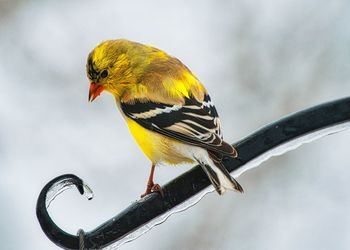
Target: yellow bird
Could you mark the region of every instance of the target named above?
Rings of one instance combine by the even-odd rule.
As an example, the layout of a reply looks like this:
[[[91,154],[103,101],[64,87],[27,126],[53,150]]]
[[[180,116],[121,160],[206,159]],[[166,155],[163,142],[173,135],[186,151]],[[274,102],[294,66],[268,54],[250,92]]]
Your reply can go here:
[[[142,197],[154,191],[161,191],[160,185],[153,183],[154,170],[156,165],[161,164],[175,165],[184,163],[199,164],[207,175],[212,184],[220,195],[228,189],[243,192],[242,187],[229,173],[221,162],[223,156],[237,157],[237,151],[229,144],[222,140],[221,124],[215,107],[203,85],[181,61],[154,47],[122,39],[103,41],[89,54],[86,67],[88,77],[90,81],[89,101],[93,101],[102,91],[106,90],[114,96],[118,107],[126,121],[131,133],[142,150],[152,163],[146,190]]]

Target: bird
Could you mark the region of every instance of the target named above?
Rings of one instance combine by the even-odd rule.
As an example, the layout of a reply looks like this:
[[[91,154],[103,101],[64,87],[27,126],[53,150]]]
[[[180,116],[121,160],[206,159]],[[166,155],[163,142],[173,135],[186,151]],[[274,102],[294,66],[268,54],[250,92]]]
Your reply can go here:
[[[227,190],[233,190],[243,193],[243,187],[232,177],[223,164],[222,160],[224,156],[237,158],[238,154],[235,148],[223,140],[221,124],[218,114],[213,102],[204,86],[189,68],[178,59],[155,47],[124,39],[102,41],[88,54],[86,69],[90,85],[88,98],[91,103],[104,91],[108,92],[114,96],[117,106],[125,120],[132,135],[143,152],[151,162],[151,167],[145,193],[140,196],[143,197],[153,192],[162,192],[160,185],[154,183],[154,177],[155,167],[159,165],[179,165],[187,164],[200,165],[218,194],[222,195]]]

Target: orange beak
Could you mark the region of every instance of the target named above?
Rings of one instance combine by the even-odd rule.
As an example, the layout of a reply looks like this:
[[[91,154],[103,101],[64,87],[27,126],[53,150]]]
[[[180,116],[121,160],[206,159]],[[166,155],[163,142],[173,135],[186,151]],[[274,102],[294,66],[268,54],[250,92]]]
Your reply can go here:
[[[95,100],[101,93],[104,89],[105,88],[101,85],[97,83],[91,82],[93,83],[90,83],[89,95],[89,99],[87,99],[91,102]]]

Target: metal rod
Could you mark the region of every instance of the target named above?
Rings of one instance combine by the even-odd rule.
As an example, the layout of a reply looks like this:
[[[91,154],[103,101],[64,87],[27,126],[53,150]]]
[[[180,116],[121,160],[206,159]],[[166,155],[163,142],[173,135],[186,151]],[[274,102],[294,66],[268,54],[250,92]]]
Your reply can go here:
[[[85,249],[99,249],[109,245],[127,235],[151,220],[165,213],[176,206],[182,203],[202,190],[210,185],[209,180],[200,167],[197,166],[171,181],[162,187],[164,194],[164,198],[158,193],[153,193],[138,201],[133,203],[122,212],[90,232],[85,232],[84,239]],[[246,163],[269,150],[294,139],[312,132],[338,124],[350,121],[350,97],[345,98],[326,103],[298,112],[268,125],[262,128],[238,142],[234,144],[239,154],[239,160],[226,157],[223,160],[225,167],[231,172],[237,170]],[[62,175],[49,182],[42,190],[38,198],[37,205],[37,216],[42,229],[49,239],[59,246],[65,249],[80,249],[79,237],[65,232],[54,223],[47,212],[47,193],[59,182],[65,182],[76,186],[81,194],[83,194],[83,181],[78,177],[74,175]]]

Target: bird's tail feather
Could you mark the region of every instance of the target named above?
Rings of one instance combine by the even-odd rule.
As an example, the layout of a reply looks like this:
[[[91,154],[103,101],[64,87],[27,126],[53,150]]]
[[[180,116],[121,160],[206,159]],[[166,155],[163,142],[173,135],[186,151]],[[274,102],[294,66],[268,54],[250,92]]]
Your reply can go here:
[[[207,164],[203,164],[203,162],[201,165],[204,171],[207,175],[212,184],[215,188],[216,191],[221,195],[228,189],[237,191],[241,193],[243,193],[243,189],[239,183],[232,177],[222,163],[223,162],[218,162],[212,161],[213,165],[211,166]]]

